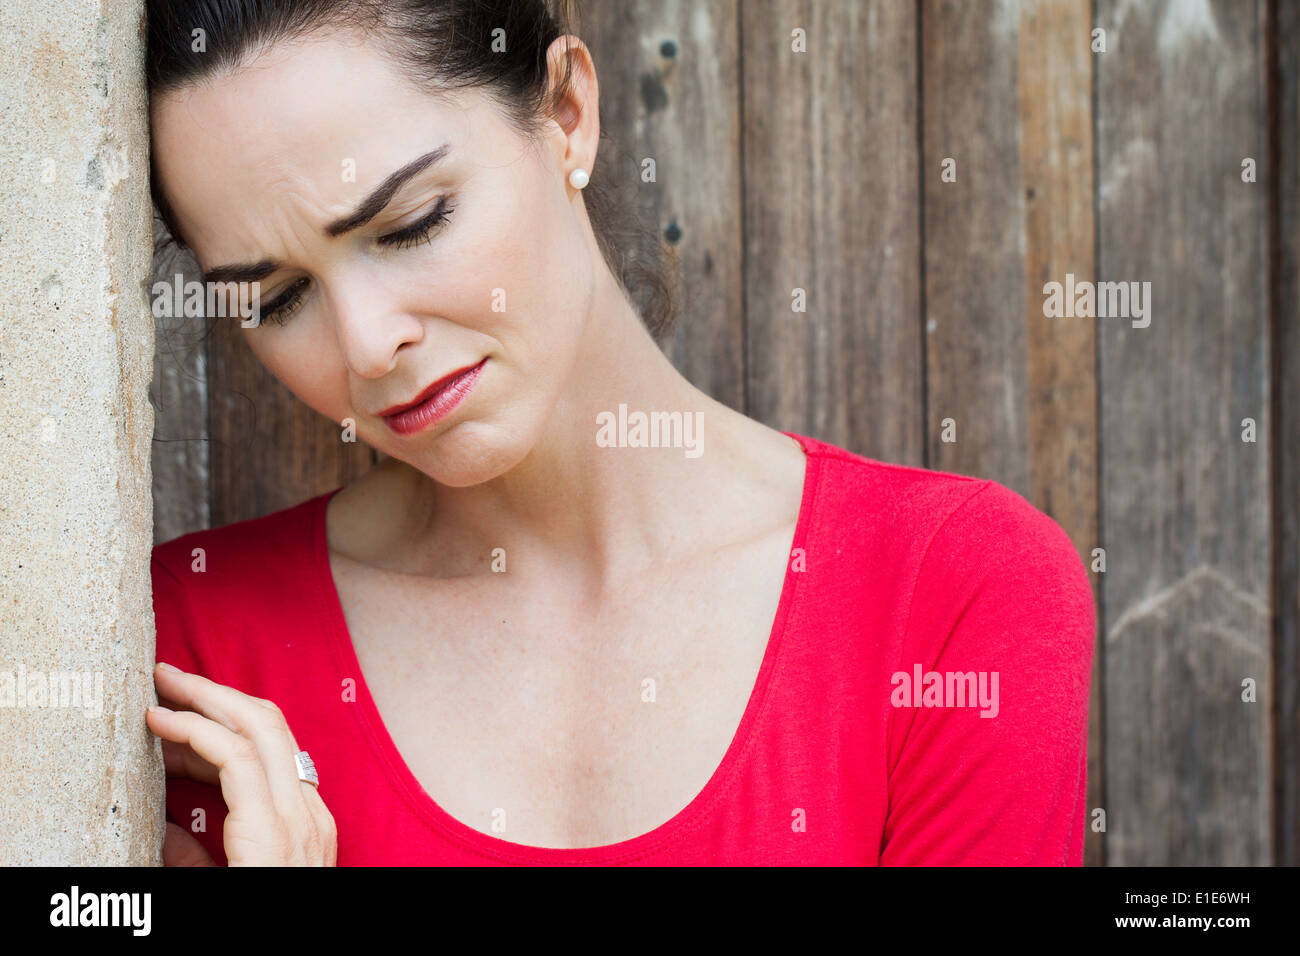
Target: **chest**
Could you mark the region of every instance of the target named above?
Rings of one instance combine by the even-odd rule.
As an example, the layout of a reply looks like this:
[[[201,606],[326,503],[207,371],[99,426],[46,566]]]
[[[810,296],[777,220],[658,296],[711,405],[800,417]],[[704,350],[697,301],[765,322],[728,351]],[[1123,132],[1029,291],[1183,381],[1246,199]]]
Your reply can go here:
[[[441,808],[466,826],[512,842],[549,847],[597,846],[626,840],[654,829],[684,809],[714,775],[735,736],[762,665],[784,584],[792,529],[784,529],[741,548],[636,576],[612,599],[588,603],[558,582],[491,575],[441,580],[390,573],[332,556],[335,583],[365,683],[394,744],[413,775]]]

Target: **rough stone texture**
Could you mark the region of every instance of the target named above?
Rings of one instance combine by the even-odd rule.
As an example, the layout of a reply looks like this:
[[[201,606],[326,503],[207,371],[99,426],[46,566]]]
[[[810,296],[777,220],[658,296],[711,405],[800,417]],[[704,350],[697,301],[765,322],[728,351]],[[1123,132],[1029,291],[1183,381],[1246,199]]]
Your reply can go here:
[[[153,413],[148,401],[154,334],[145,288],[150,273],[152,238],[141,4],[130,0],[47,0],[0,5],[0,329],[0,864],[157,864],[164,829],[162,751],[144,722],[144,708],[154,700],[151,673],[154,645],[149,568],[152,527],[150,460]],[[91,694],[70,707],[57,686],[53,695],[40,694],[36,672],[89,674]],[[96,679],[102,680],[102,706],[93,706]]]

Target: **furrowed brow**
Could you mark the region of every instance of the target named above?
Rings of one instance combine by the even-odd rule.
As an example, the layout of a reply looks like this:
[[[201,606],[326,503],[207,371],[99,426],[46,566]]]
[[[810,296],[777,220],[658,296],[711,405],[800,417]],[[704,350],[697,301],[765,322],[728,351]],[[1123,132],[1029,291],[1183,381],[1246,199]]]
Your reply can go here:
[[[364,200],[353,213],[329,224],[326,228],[326,234],[332,238],[362,226],[380,213],[398,190],[410,179],[431,166],[441,161],[449,151],[450,144],[445,143],[438,148],[415,159],[392,174]]]
[[[327,225],[324,232],[331,238],[347,233],[367,223],[382,211],[401,187],[410,179],[444,159],[450,150],[450,143],[445,144],[413,160],[392,174],[363,200],[354,212]],[[219,266],[204,272],[204,282],[254,282],[266,277],[282,267],[278,260],[263,259],[257,262]]]

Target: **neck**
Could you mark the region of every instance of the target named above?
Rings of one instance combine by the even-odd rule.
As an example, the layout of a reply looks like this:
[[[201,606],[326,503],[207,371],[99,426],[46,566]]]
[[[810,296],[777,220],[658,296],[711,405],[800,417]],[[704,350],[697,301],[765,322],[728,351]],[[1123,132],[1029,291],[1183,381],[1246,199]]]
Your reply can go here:
[[[736,486],[736,477],[751,474],[775,433],[714,400],[687,381],[667,359],[612,281],[597,296],[571,381],[535,445],[522,461],[494,479],[464,487],[444,486],[413,467],[399,463],[410,486],[404,531],[420,566],[448,568],[453,574],[481,569],[498,547],[504,549],[508,568],[542,556],[551,567],[567,564],[598,589],[661,560],[683,541],[699,540],[699,530],[719,523],[726,510],[746,506],[744,491],[719,502],[716,489]],[[621,430],[617,421],[622,404],[628,421],[637,413],[678,413],[682,426],[676,435],[692,439],[695,447],[604,447],[596,440],[601,418],[616,419],[606,434],[637,439],[636,429]]]

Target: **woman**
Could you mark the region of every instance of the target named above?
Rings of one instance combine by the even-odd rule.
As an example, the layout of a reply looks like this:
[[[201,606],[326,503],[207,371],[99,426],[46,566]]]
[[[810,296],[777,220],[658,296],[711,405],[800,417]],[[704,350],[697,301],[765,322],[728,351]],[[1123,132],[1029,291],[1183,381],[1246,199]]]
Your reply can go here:
[[[631,303],[623,253],[586,207],[599,142],[598,85],[589,50],[537,1],[482,3],[287,1],[149,4],[154,198],[210,279],[260,282],[260,321],[241,332],[255,355],[299,398],[390,457],[355,483],[273,515],[179,538],[155,548],[153,567],[158,638],[160,708],[146,718],[163,743],[169,769],[167,863],[689,863],[1080,864],[1093,606],[1087,574],[1064,531],[1019,496],[992,482],[881,463],[753,421],[704,395],[675,370],[654,342],[667,326]]]

